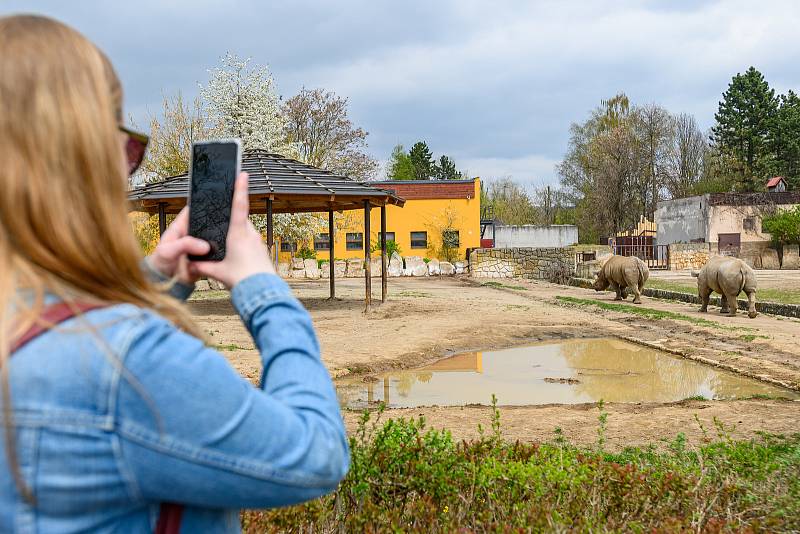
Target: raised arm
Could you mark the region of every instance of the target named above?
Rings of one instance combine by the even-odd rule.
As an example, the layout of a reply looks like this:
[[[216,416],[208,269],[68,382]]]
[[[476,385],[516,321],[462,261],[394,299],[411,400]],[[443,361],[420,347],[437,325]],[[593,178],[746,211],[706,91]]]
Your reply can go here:
[[[319,348],[308,313],[292,295],[287,285],[274,274],[256,274],[234,286],[232,300],[260,351],[265,369],[260,390],[239,376],[220,354],[204,346],[202,342],[178,330],[158,316],[148,313],[139,325],[124,362],[128,378],[121,379],[117,397],[116,430],[120,439],[120,457],[130,479],[131,492],[145,501],[173,501],[199,506],[224,508],[276,506],[300,502],[332,491],[346,472],[349,460],[347,441],[333,385],[319,355]]]

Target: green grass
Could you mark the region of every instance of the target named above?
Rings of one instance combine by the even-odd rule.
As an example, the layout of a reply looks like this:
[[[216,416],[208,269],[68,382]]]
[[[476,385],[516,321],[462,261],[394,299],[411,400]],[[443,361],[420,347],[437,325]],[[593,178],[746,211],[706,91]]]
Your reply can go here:
[[[589,299],[584,299],[565,296],[556,296],[556,299],[566,303],[584,306],[594,306],[605,310],[622,312],[635,314],[651,319],[667,319],[683,321],[703,326],[721,329],[727,329],[727,328],[715,322],[701,318],[693,317],[675,312],[659,310],[643,307],[640,305],[635,305],[620,303],[614,303]]]
[[[702,395],[693,395],[682,400],[687,401],[708,401],[709,399]]]
[[[784,304],[800,304],[800,289],[783,289],[763,288],[756,291],[756,300],[764,302],[772,302]],[[650,278],[645,287],[693,294],[697,295],[697,290],[696,279],[691,283],[686,283],[671,281],[660,280]]]
[[[734,441],[719,422],[716,437],[699,446],[689,446],[683,433],[661,447],[628,448],[613,454],[604,449],[607,414],[600,409],[596,444],[590,448],[571,445],[557,428],[550,443],[509,442],[501,438],[500,413],[495,409],[492,428],[475,441],[455,441],[448,431],[428,429],[423,418],[389,420],[383,423],[366,413],[350,440],[352,462],[349,473],[334,493],[299,506],[242,513],[242,526],[245,533],[278,532],[560,532],[564,531],[655,532],[721,532],[756,531],[787,532],[800,530],[800,433],[789,437],[764,435],[748,441]]]
[[[750,342],[754,341],[756,339],[771,339],[766,335],[746,334],[744,335],[739,336],[739,338],[745,341]]]
[[[523,286],[504,284],[500,282],[493,281],[489,281],[482,284],[480,284],[484,287],[490,287],[495,288],[508,289],[522,291],[526,291],[529,289]]]

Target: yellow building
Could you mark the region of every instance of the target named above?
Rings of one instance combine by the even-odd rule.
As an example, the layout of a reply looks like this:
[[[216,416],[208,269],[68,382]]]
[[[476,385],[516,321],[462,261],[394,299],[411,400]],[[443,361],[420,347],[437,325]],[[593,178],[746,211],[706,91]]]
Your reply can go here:
[[[387,241],[396,241],[402,256],[419,256],[444,260],[442,248],[443,238],[448,240],[455,260],[465,260],[467,248],[476,248],[480,246],[480,182],[477,178],[468,180],[424,181],[393,181],[369,182],[371,186],[392,191],[407,202],[403,208],[387,206]],[[334,247],[334,257],[338,259],[364,257],[363,213],[354,211],[346,217],[343,229],[337,226]],[[280,243],[279,261],[284,262],[289,261],[292,252],[304,246],[316,251],[318,259],[329,259],[329,236],[326,232],[317,235],[313,243]],[[380,228],[380,209],[372,209],[370,218],[371,234],[366,246],[377,244]]]

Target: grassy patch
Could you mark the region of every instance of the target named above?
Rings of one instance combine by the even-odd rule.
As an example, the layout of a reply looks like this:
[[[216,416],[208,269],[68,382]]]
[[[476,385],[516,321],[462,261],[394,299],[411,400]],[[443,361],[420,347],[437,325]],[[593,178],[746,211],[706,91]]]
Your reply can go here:
[[[481,284],[483,287],[487,287],[507,289],[522,291],[526,291],[529,289],[523,286],[504,284],[500,282],[494,281],[489,281]]]
[[[769,336],[765,335],[747,334],[738,337],[744,341],[751,342],[755,340],[756,339],[769,339]]]
[[[405,290],[401,290],[394,295],[401,297],[418,298],[428,298],[432,296],[432,294],[419,291]]]
[[[299,506],[242,513],[242,527],[245,532],[490,532],[592,531],[675,532],[797,531],[800,527],[800,435],[785,437],[762,435],[749,441],[735,441],[723,435],[699,447],[689,447],[682,433],[664,447],[629,448],[614,455],[603,450],[606,415],[602,410],[598,422],[598,438],[595,447],[577,447],[568,443],[558,428],[551,443],[536,444],[504,441],[500,434],[499,413],[495,410],[491,429],[476,440],[456,442],[448,432],[426,428],[424,418],[391,420],[381,424],[366,413],[350,441],[352,463],[348,474],[335,493]]]
[[[787,288],[785,289],[763,288],[756,291],[756,300],[763,302],[772,302],[784,304],[800,304],[800,290]],[[654,279],[650,278],[645,287],[693,294],[697,295],[697,289],[696,280],[692,283],[687,283]]]
[[[708,401],[709,399],[702,395],[693,395],[682,400],[687,401]]]
[[[720,324],[701,318],[693,317],[675,312],[658,310],[637,305],[607,302],[590,299],[584,299],[565,296],[556,296],[556,299],[567,303],[585,306],[595,306],[605,310],[622,312],[636,314],[651,319],[669,319],[683,321],[703,326],[721,329],[727,329]]]

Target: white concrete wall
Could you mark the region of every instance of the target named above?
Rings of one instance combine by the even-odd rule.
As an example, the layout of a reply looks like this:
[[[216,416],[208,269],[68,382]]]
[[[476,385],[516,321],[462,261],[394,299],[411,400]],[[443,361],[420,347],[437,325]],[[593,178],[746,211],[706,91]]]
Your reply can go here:
[[[655,214],[655,222],[657,226],[657,244],[665,245],[675,243],[688,243],[692,241],[702,239],[708,242],[708,216],[709,210],[707,194],[685,198],[659,202]]]
[[[563,247],[578,243],[578,227],[573,225],[553,225],[547,226],[525,225],[517,226],[497,225],[494,237],[494,248],[532,247],[534,248]]]

